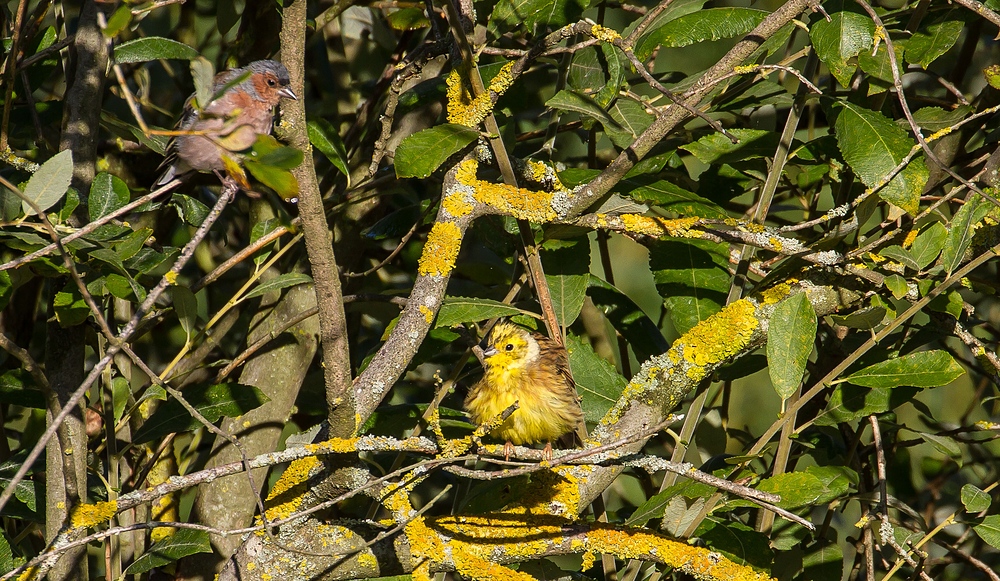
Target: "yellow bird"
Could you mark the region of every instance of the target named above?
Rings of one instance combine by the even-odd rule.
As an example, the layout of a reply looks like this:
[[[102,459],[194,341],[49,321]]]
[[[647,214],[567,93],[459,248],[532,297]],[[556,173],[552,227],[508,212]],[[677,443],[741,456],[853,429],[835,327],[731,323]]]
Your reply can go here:
[[[551,441],[582,427],[584,418],[574,383],[569,371],[568,358],[565,349],[551,339],[503,320],[496,324],[482,344],[485,373],[482,379],[472,387],[465,401],[465,407],[473,421],[480,425],[493,419],[517,401],[520,407],[497,428],[491,432],[493,436],[506,441],[505,452],[509,458],[513,444],[521,445],[546,441],[545,456],[551,458]]]

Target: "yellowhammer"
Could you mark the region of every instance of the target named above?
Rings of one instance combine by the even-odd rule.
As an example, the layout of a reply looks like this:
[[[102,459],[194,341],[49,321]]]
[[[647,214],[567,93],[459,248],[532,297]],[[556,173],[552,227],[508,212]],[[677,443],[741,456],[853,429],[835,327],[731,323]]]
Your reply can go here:
[[[519,402],[519,408],[490,434],[506,441],[505,452],[509,459],[513,444],[519,445],[546,441],[545,456],[551,458],[551,441],[582,427],[584,417],[569,369],[566,350],[551,339],[508,322],[501,322],[496,324],[482,344],[485,372],[483,378],[472,387],[465,401],[465,406],[473,421],[480,425],[498,416],[515,402]]]

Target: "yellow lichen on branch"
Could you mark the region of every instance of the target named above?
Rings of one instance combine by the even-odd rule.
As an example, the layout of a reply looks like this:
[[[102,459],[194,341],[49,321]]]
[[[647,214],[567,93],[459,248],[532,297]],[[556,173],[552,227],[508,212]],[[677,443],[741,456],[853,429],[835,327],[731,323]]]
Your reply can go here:
[[[511,73],[514,63],[508,61],[491,81],[488,90],[474,97],[465,84],[463,77],[469,74],[471,69],[469,64],[464,63],[450,73],[446,79],[447,90],[448,114],[448,122],[471,127],[475,127],[485,119],[492,109],[494,95],[498,97],[508,90],[513,83],[514,78]]]
[[[116,514],[118,505],[116,501],[108,501],[91,504],[82,504],[77,506],[73,509],[70,522],[74,528],[88,528],[106,522]]]
[[[734,563],[719,553],[706,549],[667,539],[644,530],[629,530],[599,525],[596,529],[586,534],[583,545],[586,550],[601,553],[612,554],[623,559],[649,559],[655,554],[655,561],[668,565],[700,579],[735,581],[768,581],[772,579],[769,575],[758,572],[747,566]]]
[[[553,206],[553,194],[549,192],[515,187],[482,180],[477,177],[478,163],[475,159],[461,162],[456,174],[456,181],[460,184],[474,189],[473,197],[479,202],[490,206],[507,215],[537,223],[544,223],[554,221],[558,216]]]
[[[675,541],[642,529],[627,529],[596,523],[589,525],[590,530],[572,532],[567,527],[568,521],[547,515],[537,515],[520,518],[505,513],[483,515],[447,515],[414,519],[406,528],[412,557],[417,565],[413,572],[414,581],[428,581],[435,570],[452,568],[463,577],[480,580],[523,581],[531,578],[495,562],[499,559],[510,562],[525,561],[553,554],[578,553],[589,555],[604,553],[624,559],[644,559],[671,566],[699,579],[737,581],[770,581],[770,577],[747,566],[736,564],[717,552]]]
[[[729,305],[719,312],[699,323],[675,342],[667,353],[672,361],[679,361],[681,357],[693,366],[687,370],[687,376],[693,380],[700,380],[707,375],[706,366],[717,364],[739,353],[746,348],[760,324],[756,317],[754,303],[747,299],[742,299]]]
[[[429,234],[418,263],[418,271],[420,275],[441,276],[448,276],[455,265],[462,239],[462,231],[452,222],[439,222],[434,224]]]
[[[704,232],[690,229],[702,220],[697,217],[674,219],[669,219],[658,217],[650,217],[637,214],[624,214],[619,216],[599,215],[597,216],[607,223],[610,228],[623,230],[627,232],[654,237],[663,237],[668,236],[678,238],[704,238]],[[617,227],[619,222],[622,227]]]
[[[273,500],[279,503],[268,506],[266,513],[267,520],[276,520],[286,518],[300,509],[303,501],[303,494],[308,488],[308,479],[313,472],[321,467],[321,461],[315,455],[294,460],[283,473],[272,489],[267,498],[269,505]]]

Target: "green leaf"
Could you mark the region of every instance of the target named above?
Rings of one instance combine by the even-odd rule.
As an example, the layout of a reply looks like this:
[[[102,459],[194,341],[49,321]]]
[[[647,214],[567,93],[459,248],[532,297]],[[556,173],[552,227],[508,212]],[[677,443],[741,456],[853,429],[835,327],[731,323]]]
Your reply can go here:
[[[545,103],[547,107],[577,113],[597,121],[602,124],[609,133],[615,131],[620,133],[626,130],[617,123],[592,97],[576,91],[568,90],[561,90]]]
[[[112,391],[113,411],[115,423],[120,420],[128,403],[128,399],[131,393],[131,388],[127,379],[119,375],[112,378]]]
[[[940,452],[953,460],[961,466],[963,458],[961,449],[956,441],[952,438],[939,435],[911,430],[915,432],[920,438],[929,443]]]
[[[102,32],[106,38],[112,38],[119,34],[130,22],[132,18],[131,7],[127,5],[122,5],[108,18],[106,26]]]
[[[114,52],[115,63],[123,64],[141,62],[162,59],[172,59],[189,60],[197,58],[200,54],[197,50],[187,45],[170,39],[159,37],[146,37],[126,42],[116,46]]]
[[[700,42],[731,38],[749,33],[769,15],[768,11],[737,7],[705,9],[671,20],[648,34],[636,49],[635,53],[639,60],[646,60],[656,46],[669,47],[683,47]]]
[[[27,451],[23,450],[15,454],[11,459],[0,464],[0,489],[5,490],[9,488],[14,475],[21,467],[27,455]],[[30,510],[33,511],[37,510],[37,501],[35,486],[31,478],[21,479],[15,486],[14,496]],[[28,474],[32,474],[32,470]]]
[[[183,398],[207,420],[214,423],[222,417],[235,418],[270,401],[268,397],[256,387],[232,383],[191,386],[183,390]],[[156,440],[171,433],[192,430],[202,425],[199,420],[191,416],[185,408],[176,399],[171,399],[157,409],[135,433],[132,443],[139,444]]]
[[[299,186],[296,178],[289,170],[269,165],[265,165],[248,158],[244,163],[245,167],[256,179],[276,192],[287,202],[293,203],[297,202],[299,193]]]
[[[518,314],[534,316],[534,314],[501,302],[492,300],[466,297],[445,297],[437,316],[435,327],[451,327],[463,323],[476,322],[499,317],[506,317]]]
[[[478,138],[479,134],[476,129],[454,124],[445,124],[420,131],[407,137],[396,148],[394,161],[397,178],[425,178],[429,176],[450,157],[463,149]]]
[[[193,292],[188,287],[178,285],[170,288],[170,294],[173,306],[181,326],[189,341],[195,331],[198,318],[198,305],[197,300]]]
[[[178,560],[186,556],[198,553],[212,553],[212,549],[209,534],[205,531],[183,528],[178,530],[173,534],[153,544],[148,551],[133,562],[125,571],[125,575],[138,575],[168,564]]]
[[[770,378],[775,390],[782,399],[788,399],[800,385],[809,356],[812,352],[817,330],[817,316],[805,293],[798,293],[784,300],[777,305],[769,323],[767,344],[766,348]]]
[[[905,278],[896,274],[894,274],[887,277],[884,281],[886,287],[893,295],[897,300],[902,298],[907,295],[909,291],[909,287]]]
[[[679,148],[690,152],[701,162],[707,164],[730,164],[747,160],[773,156],[778,145],[780,134],[771,131],[748,129],[731,129],[730,133],[740,141],[734,144],[727,136],[714,132],[703,137],[695,142],[680,146]]]
[[[639,361],[644,361],[655,355],[661,354],[669,350],[669,345],[656,325],[630,297],[617,288],[596,276],[591,275],[588,280],[587,294],[592,300],[594,304],[605,316],[614,328],[628,342]]]
[[[914,241],[910,249],[910,253],[917,266],[917,270],[922,270],[933,262],[941,252],[948,237],[948,232],[946,227],[939,222],[935,222],[920,233]]]
[[[250,241],[252,245],[278,228],[283,225],[279,219],[265,219],[254,224],[251,230]],[[274,242],[271,242],[253,254],[253,260],[255,267],[259,267],[269,258],[274,247]]]
[[[6,534],[4,533],[0,533],[0,574],[4,574],[15,568],[15,562],[10,544]]]
[[[200,56],[196,56],[190,62],[190,68],[195,88],[195,104],[198,109],[204,109],[210,104],[214,96],[214,85],[215,69],[211,62]]]
[[[964,370],[948,352],[939,350],[917,352],[880,362],[865,368],[839,380],[866,387],[879,388],[892,388],[902,386],[925,387],[936,387],[948,384],[964,374]]]
[[[976,226],[990,211],[993,205],[978,195],[970,195],[962,206],[953,217],[945,244],[942,250],[941,261],[948,275],[955,271],[963,262],[965,253],[972,241]]]
[[[567,82],[572,89],[592,94],[596,103],[603,107],[607,107],[618,97],[618,93],[625,79],[625,65],[619,51],[610,45],[603,43],[599,45],[587,47],[575,53],[568,73]],[[640,110],[645,109],[639,104]]]
[[[804,471],[781,474],[762,480],[757,487],[759,490],[780,495],[782,499],[777,505],[787,509],[826,503],[836,498],[846,495],[850,488],[850,482],[841,471],[835,469],[831,471],[825,467],[809,467]]]
[[[700,11],[707,0],[673,0],[650,22],[636,44],[635,53],[649,55],[657,46],[655,38],[660,28],[669,22],[688,14]],[[643,19],[635,18],[628,26],[621,36],[628,36]]]
[[[873,56],[870,51],[862,51],[858,57],[858,63],[862,70],[876,79],[883,81],[888,85],[893,85],[894,79],[892,68],[892,62],[885,44],[883,42]],[[897,65],[897,72],[901,77],[903,73],[902,67],[903,65],[903,47],[895,43],[894,48],[894,54]],[[868,94],[873,94],[870,90]]]
[[[550,241],[543,245],[540,254],[556,317],[561,326],[567,327],[575,321],[581,311],[585,301],[590,269],[590,242],[588,236],[568,240]]]
[[[655,205],[666,211],[685,217],[695,216],[705,218],[713,218],[724,219],[728,217],[725,211],[714,202],[695,193],[687,190],[665,179],[656,179],[649,176],[639,176],[632,178],[626,176],[615,189],[624,193],[637,202]]]
[[[644,105],[628,98],[616,99],[608,111],[611,117],[620,129],[613,127],[605,126],[609,137],[615,145],[621,148],[627,147],[652,124],[655,117],[647,111]]]
[[[668,505],[673,498],[681,497],[690,499],[707,498],[717,490],[707,485],[688,480],[682,480],[651,497],[640,505],[625,522],[625,525],[643,527],[649,520],[664,517]]]
[[[992,502],[991,496],[979,488],[972,484],[964,484],[961,490],[961,501],[967,512],[974,513],[979,513],[985,511],[991,506]]]
[[[946,53],[958,40],[964,26],[964,22],[960,20],[946,20],[920,29],[905,42],[905,60],[912,64],[918,64],[925,70],[935,60]]]
[[[68,282],[61,292],[57,292],[53,300],[53,308],[56,318],[62,327],[66,328],[78,325],[82,323],[86,320],[90,313],[89,308],[79,290],[74,283]]]
[[[113,243],[113,250],[121,261],[129,260],[141,250],[154,231],[150,228],[141,228],[127,235],[123,239]]]
[[[90,198],[88,202],[88,208],[90,219],[94,221],[128,204],[130,197],[129,187],[118,177],[102,171],[95,177],[90,190]]]
[[[847,62],[861,53],[871,49],[874,39],[875,25],[868,16],[851,12],[841,11],[830,15],[830,21],[819,19],[811,25],[810,36],[817,56],[828,68],[842,86],[848,87],[857,66]]]
[[[179,217],[188,224],[195,227],[200,226],[210,211],[208,207],[198,200],[192,197],[182,194],[174,193],[171,197],[171,203],[176,207]]]
[[[902,128],[881,114],[846,101],[839,101],[832,106],[837,113],[835,128],[838,144],[844,158],[865,185],[869,187],[876,186],[910,151],[915,143]],[[914,216],[918,210],[920,196],[930,174],[922,158],[915,158],[880,190],[879,196]]]
[[[854,312],[846,315],[830,315],[833,322],[839,325],[851,328],[868,330],[876,327],[882,323],[886,316],[887,312],[885,308],[873,304],[873,306],[861,308]]]
[[[627,384],[627,380],[618,373],[613,365],[597,355],[587,341],[568,333],[566,346],[570,365],[578,393],[582,399],[581,403],[587,422],[594,423],[598,422],[618,399]]]
[[[13,286],[10,275],[7,271],[0,271],[0,310],[6,308],[13,293]]]
[[[584,10],[590,3],[586,0],[500,0],[495,6],[489,19],[487,31],[492,35],[497,35],[513,28],[524,26],[529,32],[537,25],[548,26],[556,29],[580,18]]]
[[[109,273],[105,279],[105,286],[110,293],[117,298],[128,301],[138,303],[142,302],[146,296],[146,292],[144,288],[137,283],[129,276],[116,273]]]
[[[338,133],[331,123],[324,118],[320,117],[307,122],[307,128],[308,136],[311,144],[322,153],[331,163],[337,169],[345,176],[349,176],[348,157],[345,147]]]
[[[1000,549],[1000,515],[991,515],[983,519],[982,523],[973,527],[978,536],[985,542],[996,549]]]
[[[769,544],[769,537],[737,521],[721,521],[710,518],[706,518],[696,529],[693,536],[698,538],[714,551],[718,551],[734,562],[741,565],[748,565],[761,570],[770,570],[775,555]]]
[[[387,22],[393,29],[401,31],[407,31],[430,27],[430,22],[424,13],[423,9],[411,7],[397,10],[389,14],[386,18]]]
[[[73,174],[73,159],[71,150],[65,150],[58,153],[41,165],[37,171],[32,175],[23,191],[26,200],[22,200],[22,208],[26,216],[35,215],[35,211],[27,200],[32,201],[43,212],[57,203],[66,193],[70,185]]]
[[[912,399],[918,391],[914,388],[876,389],[870,389],[848,384],[841,384],[836,386],[827,405],[827,410],[817,418],[817,423],[824,426],[853,421],[870,415],[883,413],[896,408]]]
[[[268,134],[257,134],[250,153],[250,159],[259,164],[289,170],[297,167],[303,162],[303,153],[295,148],[283,145],[272,136]]]
[[[685,333],[697,324],[719,311],[726,299],[730,282],[728,245],[698,240],[684,241],[662,240],[649,244],[650,264],[657,290],[664,301],[674,327],[679,334]]]
[[[259,285],[239,300],[241,301],[263,295],[270,292],[303,284],[308,284],[314,282],[310,276],[303,273],[285,273],[264,282]]]
[[[938,107],[925,107],[913,112],[913,117],[918,126],[930,132],[935,132],[953,126],[967,117],[974,111],[973,107],[968,105],[964,105],[951,109],[945,109]]]
[[[34,380],[27,371],[22,368],[18,368],[0,374],[0,403],[8,404],[37,409],[46,409],[46,401],[40,386],[35,385]]]
[[[910,253],[910,252],[897,245],[892,245],[881,250],[877,253],[882,257],[896,261],[911,269],[915,270],[919,270],[917,263]]]

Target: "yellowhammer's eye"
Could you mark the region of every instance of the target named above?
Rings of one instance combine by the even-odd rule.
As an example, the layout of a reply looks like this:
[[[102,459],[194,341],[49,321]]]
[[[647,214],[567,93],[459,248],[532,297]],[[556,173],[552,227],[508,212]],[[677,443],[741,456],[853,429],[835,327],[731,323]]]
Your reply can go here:
[[[514,345],[509,343],[505,345],[505,350],[508,351],[508,352],[513,350],[514,349]]]

